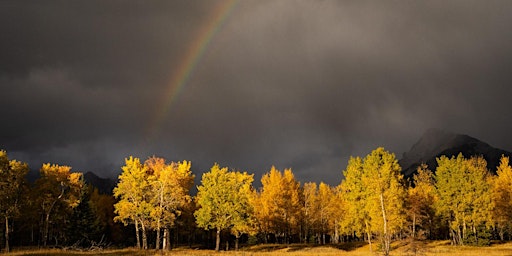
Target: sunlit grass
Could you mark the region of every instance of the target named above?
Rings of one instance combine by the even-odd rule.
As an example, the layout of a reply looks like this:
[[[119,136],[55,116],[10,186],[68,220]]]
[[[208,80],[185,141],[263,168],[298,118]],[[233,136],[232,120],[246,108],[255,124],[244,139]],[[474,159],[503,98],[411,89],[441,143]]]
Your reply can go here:
[[[98,251],[81,251],[50,249],[42,250],[35,249],[31,250],[16,250],[8,255],[54,256],[55,255],[97,255],[110,256],[133,255],[137,256],[154,255],[188,255],[195,256],[218,255],[257,256],[257,255],[268,256],[294,256],[317,255],[326,256],[343,255],[352,256],[375,255],[381,255],[380,251],[371,253],[368,244],[356,243],[353,244],[342,244],[338,247],[334,246],[307,246],[302,244],[282,245],[260,245],[242,248],[240,251],[224,251],[216,252],[212,250],[203,250],[184,248],[176,248],[169,252],[165,252],[153,250],[139,250],[131,248],[119,249],[113,249]],[[404,242],[394,242],[391,255],[396,256],[403,256],[422,255],[426,256],[437,255],[446,256],[451,255],[474,256],[512,256],[512,242],[501,244],[497,244],[487,247],[457,246],[451,246],[448,241],[434,241],[430,242],[417,242],[413,244]]]

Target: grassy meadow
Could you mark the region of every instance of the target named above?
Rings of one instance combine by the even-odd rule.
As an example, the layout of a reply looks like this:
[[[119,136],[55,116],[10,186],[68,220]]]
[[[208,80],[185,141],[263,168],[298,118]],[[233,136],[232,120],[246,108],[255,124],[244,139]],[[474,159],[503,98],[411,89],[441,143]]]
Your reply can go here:
[[[358,243],[347,243],[339,246],[315,246],[299,244],[285,245],[261,245],[244,248],[237,252],[233,251],[224,251],[216,252],[212,250],[202,250],[180,247],[168,252],[164,252],[152,250],[143,251],[131,248],[119,249],[112,249],[96,251],[79,251],[52,249],[40,250],[36,249],[32,250],[15,250],[8,255],[54,256],[61,255],[101,255],[105,256],[140,255],[188,255],[192,256],[221,255],[228,255],[251,256],[261,255],[266,256],[300,256],[311,255],[330,256],[341,255],[352,256],[375,255],[381,255],[380,251],[371,253],[368,244]],[[503,256],[508,255],[512,256],[512,242],[501,244],[494,244],[488,247],[457,246],[451,246],[448,241],[433,241],[429,242],[417,242],[412,244],[404,242],[395,242],[391,254],[397,256],[422,255],[426,256],[433,255],[489,256]]]

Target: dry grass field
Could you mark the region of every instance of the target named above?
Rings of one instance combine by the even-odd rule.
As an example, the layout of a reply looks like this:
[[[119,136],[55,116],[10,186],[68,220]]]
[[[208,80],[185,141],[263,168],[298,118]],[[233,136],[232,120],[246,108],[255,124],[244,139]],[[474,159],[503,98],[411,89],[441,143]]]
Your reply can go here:
[[[47,250],[30,250],[14,251],[7,255],[53,256],[62,255],[100,255],[104,256],[141,255],[188,255],[192,256],[223,255],[254,256],[260,255],[265,256],[304,256],[309,255],[330,256],[341,255],[352,256],[375,255],[382,255],[378,252],[371,253],[368,245],[360,243],[356,244],[345,244],[338,247],[326,246],[306,246],[301,244],[287,245],[263,245],[248,247],[237,252],[233,251],[225,251],[217,252],[210,250],[198,250],[186,248],[176,248],[169,252],[162,252],[153,250],[143,251],[129,248],[125,249],[117,249],[87,252],[81,251],[59,250],[55,249]],[[450,246],[448,241],[435,241],[431,242],[418,242],[413,244],[402,242],[393,243],[394,250],[390,253],[395,256],[424,255],[424,256],[437,255],[446,256],[451,255],[474,256],[504,256],[508,255],[512,256],[512,243],[499,244],[495,244],[489,247],[469,247],[471,246],[458,247]]]

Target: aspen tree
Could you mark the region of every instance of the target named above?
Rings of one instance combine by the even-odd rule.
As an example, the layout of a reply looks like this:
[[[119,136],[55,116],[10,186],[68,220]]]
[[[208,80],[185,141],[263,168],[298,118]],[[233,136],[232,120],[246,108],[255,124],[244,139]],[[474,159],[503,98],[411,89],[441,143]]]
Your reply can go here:
[[[144,164],[148,171],[148,179],[150,188],[149,193],[149,199],[152,206],[150,215],[152,220],[151,226],[156,232],[156,243],[155,248],[160,250],[161,232],[162,228],[164,232],[163,250],[168,249],[169,235],[169,230],[174,224],[177,216],[181,215],[181,211],[191,199],[189,193],[190,189],[193,184],[193,176],[190,170],[191,166],[190,162],[185,161],[176,163],[172,162],[168,165],[163,158],[151,157]]]
[[[373,151],[365,157],[363,164],[363,174],[362,181],[368,193],[366,208],[369,214],[371,222],[371,229],[379,235],[383,246],[384,254],[389,256],[391,240],[391,236],[399,231],[405,221],[404,206],[404,201],[406,193],[400,166],[394,155],[380,147]]]
[[[303,205],[304,227],[304,242],[309,242],[309,235],[314,232],[315,232],[314,228],[318,226],[318,209],[317,200],[318,202],[317,195],[317,187],[316,183],[312,182],[306,182],[303,187],[303,199],[304,207]]]
[[[216,245],[215,250],[219,252],[220,246],[220,234],[222,230],[229,229],[236,226],[237,231],[241,231],[242,223],[248,220],[250,209],[249,201],[250,193],[250,188],[253,181],[253,176],[246,173],[231,172],[226,168],[222,168],[216,163],[209,171],[203,174],[200,187],[198,185],[198,193],[196,198],[199,208],[194,214],[198,226],[207,229],[216,229]]]
[[[13,160],[9,160],[6,151],[0,150],[0,218],[1,216],[0,222],[3,220],[5,224],[4,234],[5,238],[5,252],[9,254],[10,248],[9,240],[10,241],[9,235],[11,231],[11,219],[19,215],[21,202],[20,201],[22,193],[26,192],[26,188],[25,177],[28,172],[28,164]]]
[[[497,176],[492,179],[492,199],[494,208],[493,213],[493,218],[496,225],[498,229],[499,235],[501,240],[504,240],[504,232],[511,232],[512,224],[512,168],[509,163],[509,157],[502,156],[500,163],[497,169]]]
[[[258,213],[257,218],[260,223],[260,227],[264,229],[262,231],[267,235],[272,233],[284,243],[288,243],[293,232],[297,230],[302,216],[302,209],[300,183],[295,180],[293,173],[291,169],[285,169],[283,174],[273,166],[269,172],[264,175],[261,180],[262,184],[262,188],[259,196],[258,207],[255,211]]]
[[[486,167],[486,161],[481,157],[473,157],[469,160],[465,159],[463,155],[459,154],[456,158],[443,156],[437,159],[438,165],[435,176],[437,192],[439,198],[437,206],[439,213],[443,215],[448,222],[450,227],[450,234],[452,238],[452,242],[457,245],[463,245],[467,242],[478,244],[485,241],[485,239],[479,242],[479,230],[489,225],[492,208],[489,178],[489,173]]]
[[[49,239],[49,235],[50,223],[53,228],[58,230],[64,228],[63,224],[65,215],[70,214],[72,209],[79,205],[81,192],[84,186],[83,178],[81,173],[70,173],[72,167],[46,163],[41,166],[40,173],[41,177],[35,182],[35,187],[34,191],[37,195],[37,204],[39,205],[42,215],[43,224],[42,234],[41,234],[43,246],[46,246]],[[57,240],[57,236],[59,232],[54,232],[53,240]]]
[[[408,188],[407,205],[407,209],[411,224],[411,237],[416,240],[417,236],[417,227],[421,227],[426,232],[430,235],[435,215],[435,210],[434,206],[437,199],[433,174],[428,168],[427,164],[422,164],[417,168],[417,172],[413,177],[414,186]]]
[[[117,185],[114,189],[114,196],[120,200],[114,205],[116,216],[113,220],[121,222],[126,225],[131,224],[135,224],[136,239],[138,248],[148,249],[147,240],[147,229],[149,228],[152,206],[149,200],[149,192],[151,188],[148,178],[147,167],[141,163],[139,158],[135,158],[131,156],[125,159],[125,164],[122,168],[122,172],[119,177],[119,181]],[[142,246],[139,232],[139,227],[142,234]]]
[[[346,172],[344,171],[345,179],[341,185],[347,204],[347,220],[343,226],[352,228],[345,228],[349,231],[353,231],[362,234],[366,232],[371,251],[372,249],[372,235],[375,234],[380,237],[385,256],[389,254],[392,235],[398,232],[405,222],[404,205],[405,193],[406,195],[401,169],[394,155],[381,147],[374,150],[363,159],[350,157]]]
[[[363,175],[363,159],[359,157],[350,157],[346,169],[343,173],[345,178],[340,185],[346,204],[346,218],[344,218],[341,224],[341,229],[343,233],[350,235],[354,234],[358,236],[366,237],[366,238],[372,250],[372,233],[369,213],[366,207],[368,192],[365,188],[362,181]]]

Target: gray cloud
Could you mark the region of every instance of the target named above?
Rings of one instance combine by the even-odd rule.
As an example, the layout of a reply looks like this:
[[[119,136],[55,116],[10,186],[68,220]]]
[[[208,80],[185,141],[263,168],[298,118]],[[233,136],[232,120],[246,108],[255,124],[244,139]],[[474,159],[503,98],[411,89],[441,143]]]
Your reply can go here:
[[[474,136],[501,148],[512,150],[512,141],[507,135],[512,126],[509,116],[512,73],[508,71],[512,63],[511,3],[504,1],[411,1],[407,2],[395,1],[240,1],[215,35],[167,113],[156,137],[148,141],[148,131],[174,73],[182,64],[184,55],[221,1],[196,2],[186,1],[159,1],[149,4],[127,1],[69,2],[3,1],[0,5],[0,29],[5,39],[0,42],[0,115],[4,120],[0,129],[0,145],[21,160],[28,161],[35,170],[44,161],[72,165],[75,170],[92,171],[104,176],[117,174],[125,156],[134,155],[143,158],[154,154],[173,160],[190,159],[197,173],[207,170],[214,162],[256,173],[256,180],[274,164],[281,169],[291,167],[300,180],[338,184],[349,155],[363,156],[378,146],[383,146],[401,156],[429,127],[437,127]]]

